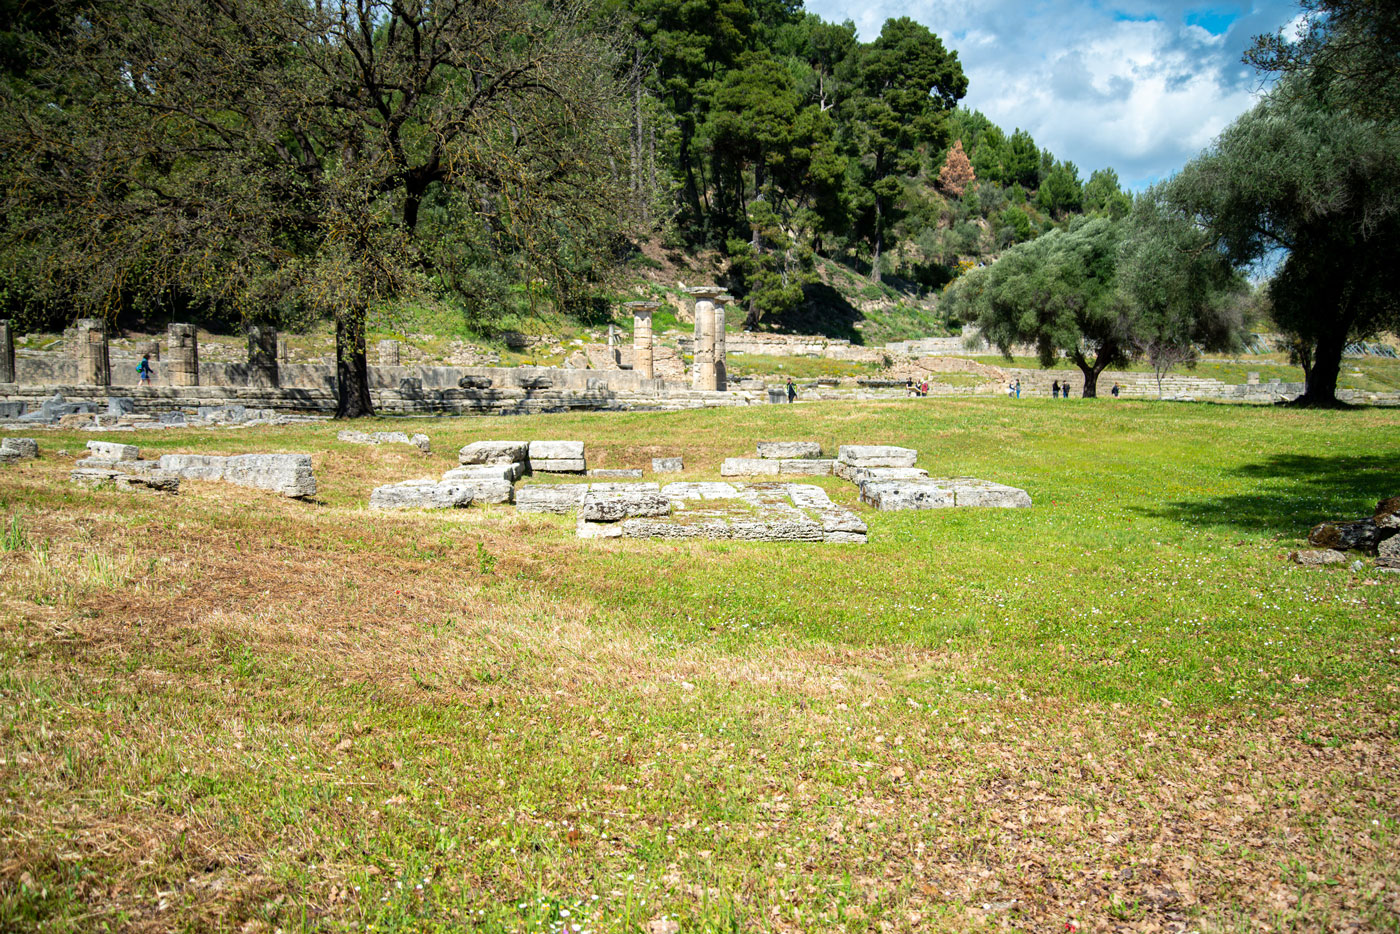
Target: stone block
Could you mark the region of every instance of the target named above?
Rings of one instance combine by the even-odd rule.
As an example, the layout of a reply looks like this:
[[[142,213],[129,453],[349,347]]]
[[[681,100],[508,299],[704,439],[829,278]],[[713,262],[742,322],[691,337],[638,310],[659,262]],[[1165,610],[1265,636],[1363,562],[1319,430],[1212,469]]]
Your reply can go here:
[[[21,417],[25,414],[26,408],[26,403],[21,401],[0,401],[0,419],[16,419]]]
[[[722,476],[756,476],[771,475],[776,476],[780,470],[778,461],[761,458],[727,458],[722,463],[720,472]]]
[[[471,490],[474,502],[481,504],[495,504],[510,503],[514,497],[514,486],[512,482],[504,479],[469,479],[447,481],[464,485]]]
[[[204,480],[222,480],[227,466],[228,458],[223,456],[176,454],[174,455],[162,455],[159,460],[160,469],[173,473],[185,479]]]
[[[517,463],[522,463],[527,460],[529,443],[521,441],[478,441],[465,446],[459,450],[459,463],[463,465],[487,465]]]
[[[134,398],[126,397],[108,397],[106,414],[110,416],[121,416],[130,414],[135,411],[135,402]]]
[[[565,514],[577,510],[588,488],[587,484],[528,484],[515,490],[515,505],[518,510],[524,512],[544,512],[558,514]]]
[[[582,459],[537,459],[532,457],[529,462],[532,471],[559,473],[584,473],[586,469],[586,462]]]
[[[472,465],[454,468],[446,472],[443,476],[443,480],[502,480],[513,483],[520,478],[523,473],[524,467],[523,463],[502,463],[498,464]]]
[[[0,440],[0,460],[7,460],[32,459],[38,456],[38,445],[35,439],[19,437],[7,437]]]
[[[838,461],[854,467],[913,467],[917,458],[917,451],[901,447],[872,445],[841,445],[838,452]]]
[[[316,488],[310,455],[300,454],[253,454],[232,456],[227,459],[223,480],[241,486],[272,491],[291,498],[305,498],[315,494]]]
[[[793,441],[777,441],[773,442],[758,442],[757,447],[758,458],[781,459],[820,458],[822,453],[820,444],[815,442]]]
[[[178,492],[180,478],[173,474],[158,470],[142,470],[131,472],[119,467],[88,467],[80,466],[70,472],[70,481],[84,487],[97,488],[111,485],[120,490],[135,491],[146,490],[173,494]]]
[[[1379,557],[1393,560],[1400,559],[1400,535],[1394,535],[1381,541],[1378,546],[1377,551]]]
[[[671,513],[671,502],[659,492],[616,492],[600,491],[590,488],[584,495],[579,508],[579,518],[591,522],[618,522],[626,518],[663,516]]]
[[[429,509],[462,508],[472,504],[473,494],[470,484],[444,480],[440,482],[429,479],[421,479],[378,487],[372,491],[369,503],[370,509],[406,509],[410,508]]]
[[[834,470],[837,475],[858,485],[868,481],[928,479],[928,471],[922,468],[902,467],[869,468],[855,467],[836,462]]]
[[[586,471],[586,475],[591,478],[618,480],[641,479],[643,475],[642,468],[624,468],[622,469],[590,469]]]
[[[157,422],[166,426],[177,426],[181,427],[187,425],[187,420],[184,412],[162,412],[157,415]]]
[[[552,461],[585,460],[585,454],[584,443],[577,441],[530,441],[528,455],[532,465],[537,460]]]
[[[96,424],[96,416],[89,413],[74,413],[62,415],[58,417],[56,423],[58,427],[65,429],[78,429],[90,427]]]
[[[202,419],[219,422],[241,422],[247,420],[248,416],[246,407],[241,405],[225,405],[221,406],[197,406],[197,415]]]
[[[673,457],[669,458],[652,458],[652,469],[653,473],[679,473],[684,471],[683,458],[679,457]]]
[[[945,482],[953,489],[956,507],[1024,508],[1028,508],[1033,504],[1029,495],[1025,490],[986,481],[961,478]]]
[[[804,475],[827,476],[832,475],[835,461],[831,459],[821,459],[786,459],[777,461],[780,474],[789,475]]]
[[[87,450],[91,452],[91,456],[98,459],[117,461],[136,461],[139,457],[139,450],[137,446],[109,442],[89,441],[86,445]]]
[[[677,482],[662,487],[660,492],[669,499],[676,501],[726,499],[737,497],[738,491],[734,485],[722,482]]]
[[[860,500],[881,511],[912,510],[940,508],[950,508],[956,504],[953,490],[928,480],[897,480],[893,481],[868,481],[860,486]]]
[[[1343,552],[1332,549],[1313,549],[1292,552],[1290,556],[1296,563],[1306,567],[1317,567],[1347,563],[1347,557]]]
[[[576,533],[578,538],[618,538],[623,537],[624,531],[621,523],[613,522],[592,522],[580,517],[576,525]]]

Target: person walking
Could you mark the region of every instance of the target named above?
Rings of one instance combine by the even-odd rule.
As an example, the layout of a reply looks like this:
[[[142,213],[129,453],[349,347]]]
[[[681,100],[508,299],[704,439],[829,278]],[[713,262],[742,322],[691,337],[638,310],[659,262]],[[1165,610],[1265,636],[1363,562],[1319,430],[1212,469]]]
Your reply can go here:
[[[145,354],[136,367],[141,386],[150,386],[151,368],[149,354]]]
[[[1052,384],[1052,394],[1054,398],[1059,398],[1060,392],[1060,384],[1058,380],[1055,380]]]
[[[786,386],[787,396],[789,404],[794,403],[797,393],[791,377],[789,377],[786,382]]]
[[[1015,382],[1014,386],[1015,388],[1015,398],[1020,400],[1021,396],[1021,386],[1019,378]]]
[[[1120,387],[1116,382],[1111,389],[1111,394],[1116,400],[1120,394]]]

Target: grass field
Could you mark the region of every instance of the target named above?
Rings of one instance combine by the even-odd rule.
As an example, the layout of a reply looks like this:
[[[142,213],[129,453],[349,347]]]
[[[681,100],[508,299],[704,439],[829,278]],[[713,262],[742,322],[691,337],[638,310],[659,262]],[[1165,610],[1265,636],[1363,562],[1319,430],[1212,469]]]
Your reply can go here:
[[[0,930],[11,931],[721,931],[1400,931],[1400,576],[1344,567],[1305,571],[1285,558],[1317,520],[1367,515],[1380,497],[1400,494],[1400,413],[1377,409],[1331,412],[1124,401],[1109,403],[961,398],[686,412],[414,421],[440,453],[339,444],[334,426],[129,434],[144,452],[310,451],[322,492],[314,503],[188,481],[177,498],[70,488],[68,459],[92,434],[42,433],[42,459],[0,469]],[[371,514],[363,507],[373,485],[446,470],[462,443],[491,438],[583,438],[593,467],[646,466],[652,456],[684,455],[691,478],[716,477],[720,461],[768,438],[911,445],[933,474],[976,476],[1024,487],[1033,509],[872,514],[868,546],[578,541],[570,520],[493,507],[434,514]],[[835,500],[853,505],[854,486],[821,478]]]
[[[1244,385],[1251,373],[1258,373],[1261,381],[1305,382],[1301,367],[1289,364],[1285,354],[1271,354],[1245,359],[1205,357],[1193,368],[1177,367],[1169,372],[1174,375],[1214,379],[1233,385]],[[1373,392],[1377,391],[1392,392],[1400,388],[1400,360],[1376,357],[1343,358],[1337,388]],[[974,357],[976,361],[996,366],[1007,365],[1026,368],[1041,368],[1036,357],[1015,357],[1010,361],[994,354]],[[1153,368],[1145,362],[1139,361],[1127,367],[1127,371],[1151,373]],[[1071,361],[1060,359],[1051,369],[1079,371]]]

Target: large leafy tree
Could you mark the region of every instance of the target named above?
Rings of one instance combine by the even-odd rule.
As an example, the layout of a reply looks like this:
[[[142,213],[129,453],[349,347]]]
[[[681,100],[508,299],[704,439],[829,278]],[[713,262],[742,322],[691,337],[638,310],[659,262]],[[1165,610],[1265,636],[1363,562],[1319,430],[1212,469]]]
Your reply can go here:
[[[861,159],[862,188],[869,196],[868,236],[872,255],[872,279],[877,282],[881,279],[881,260],[901,190],[900,176],[918,170],[920,146],[942,147],[948,136],[946,115],[966,93],[967,82],[956,53],[946,49],[939,38],[922,25],[906,17],[887,20],[879,37],[848,60],[853,70],[847,120],[852,142]]]
[[[1237,266],[1283,256],[1268,289],[1276,323],[1300,342],[1307,367],[1307,389],[1299,404],[1334,406],[1341,356],[1347,343],[1400,325],[1400,200],[1400,127],[1333,107],[1287,82],[1224,131],[1212,146],[1154,194],[1162,203],[1212,234],[1216,247]]]
[[[611,48],[589,28],[581,4],[479,0],[130,0],[74,20],[70,32],[46,51],[48,102],[6,97],[3,130],[19,165],[5,208],[11,243],[45,243],[54,284],[82,283],[74,299],[93,310],[108,308],[134,277],[178,285],[255,317],[278,305],[331,315],[336,324],[340,417],[370,414],[364,334],[369,308],[378,301],[424,290],[451,278],[452,246],[472,239],[521,259],[520,274],[543,279],[563,302],[577,297],[579,281],[602,261],[622,203],[617,167],[625,163],[625,93]]]

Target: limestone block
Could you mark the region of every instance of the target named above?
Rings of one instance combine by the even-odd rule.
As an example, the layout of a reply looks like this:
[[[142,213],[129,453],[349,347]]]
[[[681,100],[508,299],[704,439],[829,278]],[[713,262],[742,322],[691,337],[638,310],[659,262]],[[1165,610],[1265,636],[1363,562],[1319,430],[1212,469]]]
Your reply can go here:
[[[831,459],[786,459],[777,461],[780,474],[831,476],[833,472],[835,461]]]
[[[473,493],[469,483],[420,479],[378,487],[371,494],[369,503],[370,509],[397,509],[414,508],[431,509],[464,508],[473,502]]]
[[[660,492],[669,499],[675,501],[727,499],[738,497],[738,489],[731,484],[722,482],[677,482],[662,487]]]
[[[91,452],[93,457],[104,460],[125,461],[133,461],[139,459],[139,450],[137,446],[109,442],[89,441],[85,447]]]
[[[127,415],[135,412],[135,402],[134,398],[126,397],[109,397],[106,413],[107,415],[118,416]]]
[[[576,525],[576,533],[579,538],[620,538],[625,534],[621,523],[613,522],[592,522],[580,517]]]
[[[522,441],[478,441],[467,445],[459,450],[459,463],[463,465],[488,465],[526,462],[528,455],[529,443]]]
[[[584,473],[586,469],[586,463],[584,459],[538,459],[531,456],[530,465],[532,471],[559,473]]]
[[[532,462],[536,459],[549,460],[581,460],[585,459],[584,443],[577,441],[531,441],[529,445],[529,457]]]
[[[1315,549],[1313,550],[1302,550],[1292,552],[1290,556],[1296,563],[1308,567],[1316,567],[1346,563],[1347,557],[1343,552],[1331,549]]]
[[[1400,535],[1395,535],[1383,540],[1378,544],[1378,556],[1388,559],[1400,559]]]
[[[602,491],[590,488],[583,496],[579,509],[580,520],[595,522],[617,522],[626,518],[663,516],[671,513],[671,502],[659,492],[616,492]]]
[[[773,459],[813,458],[820,458],[822,453],[820,444],[815,442],[789,441],[776,441],[774,442],[758,442],[757,447],[758,457]]]
[[[183,412],[163,412],[157,414],[156,418],[159,424],[167,426],[183,426],[187,425],[187,418]]]
[[[586,471],[586,475],[593,478],[616,480],[641,479],[643,472],[641,468],[625,468],[623,469],[590,469]]]
[[[515,490],[515,504],[517,509],[523,512],[543,512],[563,514],[577,510],[588,488],[587,484],[528,484]]]
[[[838,460],[853,467],[913,467],[917,458],[917,451],[901,447],[870,445],[841,445],[838,452]]]
[[[8,437],[0,440],[0,460],[15,460],[36,458],[38,454],[38,445],[35,439],[16,437]]]
[[[929,480],[898,480],[894,481],[869,481],[861,485],[860,500],[882,511],[942,508],[954,507],[955,503],[954,493],[951,489]]]
[[[223,479],[236,485],[273,491],[292,498],[302,498],[314,495],[316,490],[310,454],[253,454],[228,457]]]
[[[132,472],[116,467],[84,467],[80,466],[70,472],[70,480],[78,485],[93,488],[111,485],[121,490],[146,490],[173,494],[178,492],[180,478],[173,474],[158,470],[140,470]]]
[[[513,483],[521,477],[524,467],[523,463],[500,463],[494,464],[465,466],[451,469],[443,475],[443,480],[502,480]]]
[[[481,504],[491,504],[510,503],[514,497],[514,487],[512,482],[502,479],[472,479],[470,480],[453,480],[448,482],[464,485],[471,491],[474,502]]]
[[[227,466],[228,458],[223,456],[176,454],[174,455],[162,455],[159,461],[160,469],[173,473],[185,479],[206,480],[222,480]]]
[[[223,422],[241,422],[247,420],[248,416],[246,407],[242,405],[224,405],[220,406],[197,406],[197,416],[210,421]]]
[[[996,483],[966,478],[960,478],[945,482],[953,489],[956,507],[1029,508],[1032,504],[1029,494],[1024,490]]]
[[[720,472],[722,476],[746,476],[777,475],[780,469],[778,461],[760,458],[727,458],[722,463]]]
[[[922,468],[904,467],[866,468],[849,466],[836,462],[835,471],[838,475],[858,485],[867,481],[928,479],[928,471]]]
[[[801,508],[825,509],[834,506],[826,492],[821,487],[805,484],[788,484],[786,491],[789,498],[794,506]]]
[[[652,458],[652,467],[653,473],[679,473],[684,471],[683,458],[679,457],[674,457],[670,458]]]

